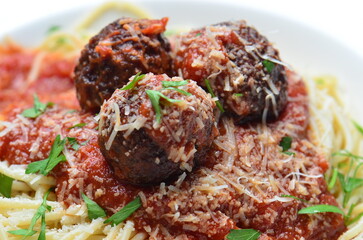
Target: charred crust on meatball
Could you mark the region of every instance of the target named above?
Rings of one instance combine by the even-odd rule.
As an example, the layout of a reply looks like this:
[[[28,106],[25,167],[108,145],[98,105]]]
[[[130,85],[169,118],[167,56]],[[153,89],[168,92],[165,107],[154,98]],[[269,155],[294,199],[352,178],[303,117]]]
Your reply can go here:
[[[279,57],[278,52],[265,37],[258,33],[256,29],[246,25],[246,21],[238,21],[234,22],[225,22],[194,30],[177,38],[175,45],[175,69],[181,73],[184,78],[189,78],[195,80],[200,85],[205,88],[205,79],[209,80],[214,92],[218,97],[222,104],[226,114],[233,116],[236,123],[241,124],[251,121],[257,120],[276,119],[287,103],[287,83],[285,69]],[[273,66],[272,70],[265,67],[263,61],[267,61]]]
[[[82,108],[87,111],[95,113],[98,112],[104,100],[108,99],[116,89],[121,87],[128,82],[129,78],[139,72],[146,73],[151,72],[157,74],[167,74],[173,77],[172,60],[170,53],[171,49],[168,41],[163,35],[168,19],[164,18],[160,20],[121,18],[111,23],[101,30],[99,34],[90,39],[89,43],[85,47],[81,54],[79,61],[75,69],[75,81],[78,99]]]
[[[209,95],[192,80],[177,88],[188,93],[187,95],[173,89],[168,89],[162,86],[163,81],[185,81],[178,77],[171,78],[166,75],[155,75],[150,73],[145,75],[132,89],[125,90],[117,89],[111,97],[102,106],[100,114],[99,133],[99,145],[105,158],[114,170],[115,174],[121,181],[137,185],[145,185],[156,184],[184,171],[190,172],[196,167],[203,164],[204,157],[218,132],[213,111],[215,104]],[[158,92],[168,98],[179,101],[173,103],[160,99],[162,117],[160,123],[156,119],[156,113],[147,90]],[[131,83],[135,78],[130,78]]]

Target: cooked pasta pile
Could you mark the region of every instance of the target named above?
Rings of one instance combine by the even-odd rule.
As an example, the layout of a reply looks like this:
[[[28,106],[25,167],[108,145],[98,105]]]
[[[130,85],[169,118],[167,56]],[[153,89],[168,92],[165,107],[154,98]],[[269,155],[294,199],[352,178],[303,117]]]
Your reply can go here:
[[[334,169],[346,177],[363,178],[363,170],[360,169],[361,163],[359,156],[363,156],[363,133],[360,132],[352,119],[353,108],[341,91],[338,80],[330,76],[323,76],[312,79],[306,81],[309,90],[310,102],[310,133],[311,140],[325,151],[327,159],[330,159],[331,168],[326,175],[327,182],[332,186],[331,189],[347,215],[351,211],[350,218],[345,220],[348,226],[348,231],[343,234],[339,239],[361,239],[363,236],[363,218],[359,218],[363,211],[363,188],[357,188],[353,190],[350,199],[344,205],[344,198],[345,194],[341,182],[337,178],[334,182]],[[355,168],[357,171],[353,177]]]
[[[339,176],[355,178],[363,178],[363,171],[359,168],[361,164],[358,156],[363,156],[363,133],[359,132],[352,120],[351,111],[347,108],[348,104],[342,99],[338,81],[334,78],[325,76],[314,79],[306,78],[310,99],[310,129],[309,134],[312,141],[324,151],[331,164],[331,168],[326,175],[326,179],[329,186],[346,213],[346,222],[349,228],[339,239],[361,239],[363,235],[363,218],[359,218],[363,211],[363,187],[354,189],[348,198],[340,179]],[[15,179],[12,189],[11,198],[0,197],[0,239],[9,240],[22,239],[23,237],[10,234],[6,231],[20,229],[27,229],[45,194],[50,188],[55,187],[55,178],[34,174],[25,174],[26,165],[9,165],[5,162],[0,162],[0,173]],[[139,240],[149,238],[146,232],[136,232],[133,221],[129,220],[116,226],[103,223],[105,219],[100,218],[89,221],[87,214],[87,209],[85,205],[71,205],[68,209],[56,201],[55,193],[50,193],[47,204],[51,206],[51,211],[46,213],[47,230],[46,231],[46,240],[73,239],[85,240],[108,239],[117,239],[124,240],[128,239]],[[58,32],[52,33],[39,48],[44,51],[59,51],[67,55],[75,54],[82,48],[90,35],[84,34],[83,29],[87,27],[105,11],[111,8],[115,8],[115,4],[109,4],[101,8],[83,23],[77,30],[83,33],[77,35]],[[125,4],[121,9],[126,10],[138,16],[143,18],[146,14],[142,11]],[[41,221],[38,221],[35,230],[39,231]],[[37,239],[39,235],[35,234],[27,239]],[[6,133],[4,129],[0,132],[0,136]],[[0,127],[4,124],[0,121]]]

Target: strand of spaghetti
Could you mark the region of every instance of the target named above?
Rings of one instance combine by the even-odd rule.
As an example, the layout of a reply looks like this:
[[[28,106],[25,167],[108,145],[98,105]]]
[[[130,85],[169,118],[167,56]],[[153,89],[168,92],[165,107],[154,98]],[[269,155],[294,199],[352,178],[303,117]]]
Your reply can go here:
[[[129,3],[111,2],[109,2],[104,4],[99,7],[87,17],[83,21],[83,22],[76,27],[76,31],[81,31],[86,29],[90,27],[93,23],[104,16],[108,11],[113,10],[117,10],[123,13],[129,13],[139,18],[150,18],[150,15],[144,10],[139,7]]]

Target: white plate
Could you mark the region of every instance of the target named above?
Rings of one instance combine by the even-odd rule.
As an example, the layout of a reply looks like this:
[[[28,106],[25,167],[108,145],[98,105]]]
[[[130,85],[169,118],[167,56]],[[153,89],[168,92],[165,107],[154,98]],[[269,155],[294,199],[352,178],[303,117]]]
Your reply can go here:
[[[359,108],[359,103],[363,102],[363,95],[361,91],[363,84],[362,78],[363,74],[363,58],[336,40],[315,30],[310,27],[296,21],[272,13],[249,7],[241,3],[233,2],[213,1],[208,3],[195,1],[185,1],[179,0],[175,1],[159,0],[153,1],[141,0],[132,1],[148,11],[153,17],[157,18],[168,16],[170,20],[168,27],[189,26],[196,27],[218,22],[231,20],[244,19],[272,41],[280,51],[280,55],[283,60],[293,66],[300,74],[311,76],[326,74],[334,75],[339,79],[352,102]],[[79,8],[45,18],[32,23],[28,23],[21,27],[12,31],[8,34],[18,42],[26,46],[34,46],[42,40],[50,26],[57,25],[64,27],[73,27],[82,17],[87,15],[95,6],[86,5],[83,7]],[[354,114],[362,121],[363,112]]]

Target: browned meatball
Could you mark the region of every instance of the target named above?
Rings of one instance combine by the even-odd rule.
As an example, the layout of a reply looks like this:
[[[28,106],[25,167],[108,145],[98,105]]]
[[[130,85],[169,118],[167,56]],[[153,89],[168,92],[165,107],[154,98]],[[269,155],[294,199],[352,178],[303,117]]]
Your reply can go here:
[[[108,99],[116,89],[127,83],[129,78],[139,72],[146,73],[151,72],[157,74],[165,73],[171,76],[173,75],[172,66],[172,59],[170,56],[170,45],[167,39],[163,35],[168,19],[164,18],[160,20],[122,18],[113,22],[100,31],[100,33],[93,37],[82,52],[78,64],[75,69],[75,80],[78,99],[82,108],[87,111],[95,113],[98,112],[103,101]]]
[[[191,171],[195,166],[199,165],[217,133],[213,111],[215,104],[209,95],[193,81],[186,81],[178,77],[170,78],[166,75],[155,75],[151,73],[136,78],[140,79],[133,88],[127,90],[117,89],[109,100],[102,105],[100,114],[99,133],[99,145],[104,156],[114,170],[115,174],[120,180],[137,185],[145,185],[158,183],[182,171]],[[136,80],[132,77],[128,86],[132,86],[131,82]]]
[[[236,123],[243,123],[251,120],[265,118],[276,118],[280,112],[284,109],[287,101],[287,85],[286,76],[284,68],[281,64],[278,51],[272,47],[266,38],[258,33],[254,28],[247,26],[245,21],[238,21],[236,22],[226,22],[194,30],[177,38],[175,45],[175,70],[179,72],[183,77],[197,81],[200,86],[206,87],[205,79],[208,79],[213,90],[220,100],[224,110],[229,114],[235,117]]]

